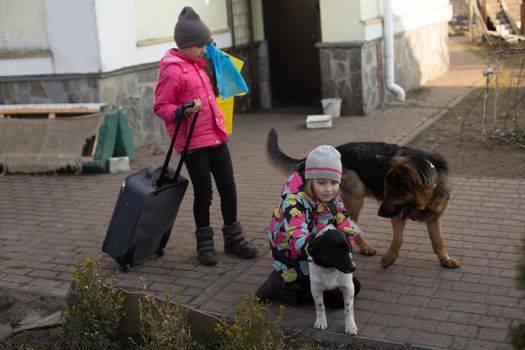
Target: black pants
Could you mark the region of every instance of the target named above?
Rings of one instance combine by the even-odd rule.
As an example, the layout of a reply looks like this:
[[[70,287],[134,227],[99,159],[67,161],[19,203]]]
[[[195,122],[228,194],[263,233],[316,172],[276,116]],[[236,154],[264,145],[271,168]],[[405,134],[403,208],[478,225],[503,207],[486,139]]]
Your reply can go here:
[[[210,226],[210,208],[213,195],[211,175],[213,175],[221,200],[221,209],[223,220],[225,225],[230,225],[237,221],[237,204],[236,187],[233,172],[233,166],[228,146],[224,144],[217,147],[209,147],[197,150],[187,154],[185,162],[194,190],[194,202],[193,206],[194,218],[197,228],[202,228]]]

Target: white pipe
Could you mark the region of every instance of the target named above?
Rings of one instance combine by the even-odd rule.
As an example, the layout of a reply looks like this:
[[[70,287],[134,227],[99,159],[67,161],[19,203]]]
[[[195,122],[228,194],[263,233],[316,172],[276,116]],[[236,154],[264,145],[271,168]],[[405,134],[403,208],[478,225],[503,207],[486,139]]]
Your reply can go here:
[[[383,0],[384,7],[384,19],[383,23],[384,33],[385,50],[386,64],[386,86],[388,90],[392,92],[396,95],[396,99],[400,101],[404,101],[406,96],[404,89],[400,86],[395,83],[394,53],[394,34],[393,21],[392,0]]]

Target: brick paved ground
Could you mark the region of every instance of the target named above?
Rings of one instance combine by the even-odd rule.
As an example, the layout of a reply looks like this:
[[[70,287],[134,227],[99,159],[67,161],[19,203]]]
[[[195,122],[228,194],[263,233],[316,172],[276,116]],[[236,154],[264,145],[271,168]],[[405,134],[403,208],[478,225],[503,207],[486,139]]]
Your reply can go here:
[[[358,269],[356,275],[364,287],[356,301],[355,313],[359,334],[356,338],[344,335],[343,310],[328,311],[329,329],[324,332],[313,330],[314,310],[310,307],[287,308],[284,325],[305,335],[342,343],[362,341],[374,344],[393,344],[416,347],[447,349],[509,349],[508,327],[525,320],[523,292],[516,288],[516,267],[521,255],[520,249],[525,231],[525,180],[452,177],[453,191],[449,210],[444,219],[444,239],[450,255],[460,258],[462,266],[456,270],[442,269],[431,249],[424,225],[408,222],[401,255],[392,268],[385,270],[379,266],[380,255],[385,251],[391,237],[389,221],[376,216],[377,204],[371,201],[367,203],[360,219],[367,238],[378,250],[379,256],[369,257],[356,254]],[[223,254],[219,229],[217,243],[220,263],[212,268],[198,265],[195,255],[194,229],[191,210],[192,190],[190,186],[183,202],[164,257],[150,260],[119,276],[121,286],[136,288],[139,276],[143,276],[154,290],[160,292],[167,288],[175,288],[181,291],[185,303],[212,313],[231,313],[243,293],[254,292],[271,271],[265,230],[272,211],[279,199],[279,192],[286,175],[278,173],[266,162],[264,148],[267,131],[273,126],[279,131],[281,148],[290,156],[301,157],[319,143],[339,144],[348,141],[371,140],[405,143],[468,92],[468,85],[478,83],[482,64],[464,53],[453,51],[453,71],[430,84],[427,93],[402,105],[395,105],[365,117],[343,117],[335,120],[334,129],[313,131],[304,129],[304,115],[269,114],[236,116],[231,144],[239,196],[239,216],[251,241],[259,247],[260,254],[255,260],[242,260]],[[0,287],[64,295],[71,280],[70,270],[79,260],[79,253],[98,255],[121,183],[126,174],[100,174],[76,176],[0,176]],[[162,156],[152,154],[151,149],[140,149],[133,171],[162,161]],[[212,208],[212,222],[218,231],[221,224],[216,201]],[[115,262],[104,255],[103,266],[109,273],[116,269]]]

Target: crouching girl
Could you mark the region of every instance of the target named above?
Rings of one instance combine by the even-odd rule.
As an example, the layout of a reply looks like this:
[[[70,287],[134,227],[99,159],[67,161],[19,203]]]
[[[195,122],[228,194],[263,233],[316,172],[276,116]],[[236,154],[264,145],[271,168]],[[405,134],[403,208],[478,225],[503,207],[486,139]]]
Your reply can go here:
[[[306,246],[309,237],[329,225],[333,225],[336,229],[345,233],[351,245],[355,245],[353,234],[358,229],[356,224],[350,219],[345,209],[339,190],[342,172],[341,155],[333,146],[323,145],[316,148],[309,153],[305,163],[300,163],[282,188],[282,199],[273,213],[268,233],[272,257],[273,271],[267,280],[257,291],[256,295],[263,300],[278,299],[290,305],[297,305],[301,302],[312,302],[308,276],[309,276]],[[344,308],[343,295],[337,290],[325,292],[325,306]],[[359,283],[354,277],[355,295],[360,290]]]

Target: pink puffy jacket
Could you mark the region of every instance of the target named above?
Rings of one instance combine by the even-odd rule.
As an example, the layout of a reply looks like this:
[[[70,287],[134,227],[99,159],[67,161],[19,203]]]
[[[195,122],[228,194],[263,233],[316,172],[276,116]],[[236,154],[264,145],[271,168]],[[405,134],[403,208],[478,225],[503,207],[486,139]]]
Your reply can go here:
[[[194,131],[189,146],[189,151],[207,147],[220,145],[228,141],[228,135],[224,123],[223,115],[217,104],[209,78],[204,69],[206,62],[202,59],[196,61],[180,53],[175,49],[170,49],[161,60],[159,77],[155,92],[154,113],[163,119],[169,136],[172,137],[176,127],[174,119],[174,112],[180,105],[198,98],[202,101],[202,106],[199,112]],[[182,153],[193,117],[183,119],[175,145],[175,149],[178,153]]]

